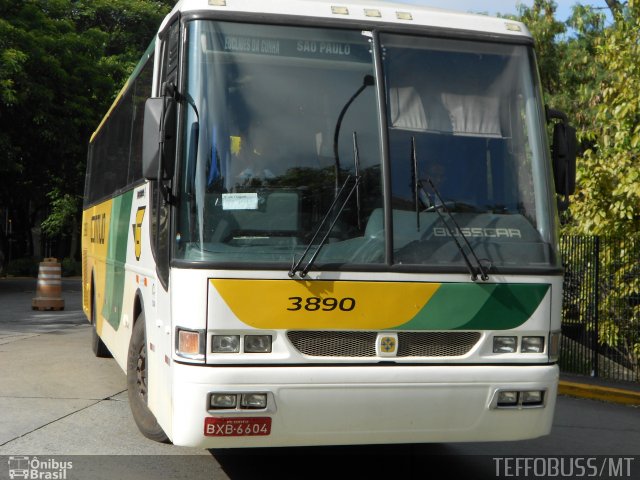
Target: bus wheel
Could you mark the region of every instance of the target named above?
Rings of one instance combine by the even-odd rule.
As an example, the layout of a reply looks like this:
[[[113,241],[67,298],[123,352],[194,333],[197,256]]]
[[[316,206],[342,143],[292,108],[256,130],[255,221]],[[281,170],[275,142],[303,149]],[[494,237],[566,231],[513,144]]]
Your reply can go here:
[[[169,439],[158,423],[154,415],[147,406],[148,386],[147,352],[144,311],[138,317],[134,325],[128,352],[127,367],[127,385],[130,408],[135,421],[140,431],[145,437],[158,442],[168,443]]]
[[[108,358],[112,357],[112,354],[101,339],[97,332],[96,320],[97,321],[95,296],[92,296],[91,311],[92,335],[92,350],[95,356],[101,358]]]

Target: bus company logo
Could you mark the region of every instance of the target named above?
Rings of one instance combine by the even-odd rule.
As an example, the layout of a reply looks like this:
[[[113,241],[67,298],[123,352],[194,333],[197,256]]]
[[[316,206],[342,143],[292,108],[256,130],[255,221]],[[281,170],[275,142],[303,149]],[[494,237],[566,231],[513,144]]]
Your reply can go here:
[[[21,456],[10,456],[8,460],[9,472],[9,476],[10,480],[17,479],[44,480],[67,480],[67,471],[73,469],[73,462],[69,461],[60,461],[49,458],[45,460],[41,460],[37,457]]]
[[[379,334],[377,340],[377,347],[376,345],[377,354],[382,357],[394,357],[397,355],[398,343],[398,338],[397,334],[389,333],[385,333],[383,334]]]
[[[146,207],[139,207],[136,213],[136,217],[135,222],[132,226],[133,234],[134,238],[135,254],[136,260],[139,261],[141,256],[142,244],[142,228]]]
[[[386,353],[390,353],[395,351],[396,347],[396,342],[394,338],[392,337],[383,337],[381,340],[381,350]]]
[[[106,213],[96,214],[91,217],[91,229],[90,243],[97,243],[102,245],[105,243],[106,229]]]

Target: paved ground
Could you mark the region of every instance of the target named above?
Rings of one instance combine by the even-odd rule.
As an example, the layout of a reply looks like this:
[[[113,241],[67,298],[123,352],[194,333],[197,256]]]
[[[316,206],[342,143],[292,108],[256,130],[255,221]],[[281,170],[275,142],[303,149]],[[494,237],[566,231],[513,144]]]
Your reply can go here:
[[[95,358],[90,350],[91,329],[81,308],[80,281],[63,279],[64,312],[35,312],[30,307],[35,290],[35,280],[0,280],[0,456],[53,455],[75,456],[76,468],[89,478],[115,478],[132,479],[173,478],[167,473],[175,469],[190,473],[189,478],[229,478],[207,450],[184,448],[152,442],[140,435],[130,414],[126,392],[126,377],[113,360]],[[116,455],[120,457],[105,457],[97,463],[93,455]],[[5,465],[0,465],[0,479],[4,480]],[[123,457],[119,455],[139,455],[139,457]],[[167,460],[167,456],[174,456],[173,460]],[[176,473],[175,478],[184,478]]]
[[[434,471],[434,461],[450,472],[452,478],[480,478],[468,474],[486,466],[490,479],[495,477],[490,455],[615,455],[635,454],[638,437],[636,408],[567,397],[559,398],[552,435],[541,439],[513,443],[430,445],[339,448],[285,449],[249,453],[215,452],[157,444],[140,435],[130,414],[126,393],[125,375],[112,359],[95,359],[90,348],[91,330],[81,310],[79,281],[64,279],[63,290],[66,304],[63,312],[37,312],[31,310],[31,301],[34,296],[35,280],[0,279],[0,480],[8,478],[7,459],[11,456],[37,455],[44,460],[55,454],[74,462],[74,472],[67,479],[188,479],[321,478],[352,478],[332,473],[333,465],[348,463],[360,466],[356,478],[384,473],[401,479],[408,472]],[[634,394],[636,385],[621,386],[581,377],[564,377],[564,389],[575,383],[573,395],[588,397],[597,391],[605,392],[611,402],[621,395],[614,389]]]

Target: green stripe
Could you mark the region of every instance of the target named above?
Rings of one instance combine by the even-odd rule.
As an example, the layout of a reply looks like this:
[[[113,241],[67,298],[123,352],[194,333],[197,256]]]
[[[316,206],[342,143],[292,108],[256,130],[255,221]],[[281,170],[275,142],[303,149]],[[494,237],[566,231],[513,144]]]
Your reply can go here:
[[[549,284],[474,284],[455,283],[442,285],[428,302],[411,321],[394,329],[399,330],[505,330],[519,327],[529,319],[540,305],[549,289]]]
[[[105,298],[103,315],[114,329],[118,330],[121,318],[125,279],[125,267],[130,229],[130,219],[133,193],[131,189],[121,196],[114,198],[111,212],[109,237],[108,241]]]

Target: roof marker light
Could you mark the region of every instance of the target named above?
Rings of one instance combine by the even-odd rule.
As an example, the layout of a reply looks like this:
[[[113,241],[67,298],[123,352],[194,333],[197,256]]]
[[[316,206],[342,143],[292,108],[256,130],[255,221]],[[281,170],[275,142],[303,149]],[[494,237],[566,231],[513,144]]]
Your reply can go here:
[[[405,12],[398,11],[396,14],[397,19],[402,20],[413,20],[413,17],[411,13],[409,12]]]
[[[382,17],[381,11],[377,9],[364,9],[365,16],[370,17],[374,17],[378,18]]]
[[[209,2],[208,2],[210,6],[227,6],[226,1],[227,0],[209,0]]]
[[[339,15],[349,15],[349,11],[347,7],[337,6],[332,6],[331,8],[332,14]]]
[[[513,23],[506,23],[506,29],[509,31],[517,32],[521,32],[522,30],[522,28],[520,26],[520,25]]]

